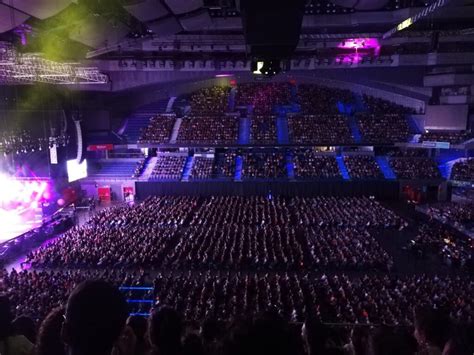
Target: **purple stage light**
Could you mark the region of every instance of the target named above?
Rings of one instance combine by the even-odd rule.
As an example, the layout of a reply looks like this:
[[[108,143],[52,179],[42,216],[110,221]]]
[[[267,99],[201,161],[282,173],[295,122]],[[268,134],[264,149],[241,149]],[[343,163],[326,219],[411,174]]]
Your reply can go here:
[[[227,77],[231,77],[234,75],[232,74],[216,74],[215,76],[216,78]]]
[[[42,224],[42,214],[40,210],[41,205],[51,199],[53,194],[49,180],[39,179],[35,178],[31,179],[22,179],[0,174],[0,225],[2,226],[0,238],[0,243],[12,239],[25,232]]]
[[[339,43],[338,48],[348,50],[353,50],[353,53],[346,53],[344,56],[343,63],[359,63],[364,57],[371,56],[379,56],[381,47],[379,40],[376,38],[355,38],[353,39],[347,39]]]

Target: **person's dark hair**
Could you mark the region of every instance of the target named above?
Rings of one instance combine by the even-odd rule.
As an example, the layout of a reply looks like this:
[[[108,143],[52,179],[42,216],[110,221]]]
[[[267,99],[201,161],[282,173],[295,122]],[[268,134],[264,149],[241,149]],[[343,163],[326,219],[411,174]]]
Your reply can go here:
[[[352,342],[354,349],[354,351],[355,355],[363,355],[367,354],[369,346],[370,334],[370,330],[368,327],[364,326],[359,326],[354,328],[352,335]]]
[[[0,298],[0,341],[5,339],[13,334],[13,330],[12,323],[13,318],[11,310],[11,304],[9,299],[6,295],[1,295]]]
[[[472,336],[474,333],[474,324],[471,323],[467,324],[458,324],[458,325],[452,329],[452,334],[449,340],[446,344],[443,351],[443,355],[470,355],[474,354],[474,340]]]
[[[64,319],[63,317],[65,308],[59,307],[52,310],[42,322],[39,329],[37,339],[37,343],[35,347],[35,355],[65,355],[65,346],[61,339],[61,329]]]
[[[108,354],[111,350],[124,328],[126,320],[128,316],[128,307],[124,297],[118,289],[105,281],[85,281],[77,286],[72,292],[68,300],[66,308],[66,319],[64,325],[64,330],[65,342],[75,353],[92,355]]]
[[[205,343],[209,343],[214,341],[218,339],[221,333],[221,329],[218,322],[217,321],[213,319],[208,318],[202,323],[201,330],[201,336],[203,340]]]
[[[135,354],[139,355],[140,354],[145,354],[148,348],[148,345],[146,337],[147,327],[148,326],[146,317],[136,316],[130,316],[127,320],[127,324],[133,331],[136,337]]]
[[[418,333],[422,334],[425,339],[429,344],[437,347],[442,350],[449,338],[451,323],[448,314],[443,311],[425,307],[420,307],[415,310],[415,327]]]
[[[173,354],[180,353],[182,345],[181,343],[181,339],[183,328],[182,320],[179,314],[172,308],[165,306],[163,306],[153,311],[149,319],[149,336],[151,345],[161,354],[169,355]]]
[[[266,354],[277,355],[281,355],[292,354],[292,350],[289,345],[290,343],[290,333],[285,320],[274,310],[270,310],[255,319],[252,329],[250,333],[252,346],[252,353],[262,355]]]
[[[252,325],[252,321],[249,319],[237,319],[230,325],[222,344],[222,351],[224,355],[236,355],[245,354],[249,353],[251,346],[252,346],[250,336],[250,329]]]
[[[415,339],[406,331],[388,327],[380,327],[373,331],[371,339],[371,353],[374,355],[382,354],[387,355],[392,355],[407,354],[405,355],[415,354],[417,349]]]
[[[185,355],[204,355],[205,353],[203,345],[201,339],[198,335],[194,334],[189,334],[185,339],[183,343],[183,350],[182,354]]]
[[[329,332],[326,326],[316,319],[308,318],[304,324],[306,336],[306,341],[308,349],[308,354],[312,355],[324,353],[326,349],[327,341],[329,336]]]
[[[15,319],[12,323],[14,334],[18,335],[22,335],[26,337],[31,343],[35,343],[36,337],[36,326],[34,320],[29,317],[25,316],[20,316]]]

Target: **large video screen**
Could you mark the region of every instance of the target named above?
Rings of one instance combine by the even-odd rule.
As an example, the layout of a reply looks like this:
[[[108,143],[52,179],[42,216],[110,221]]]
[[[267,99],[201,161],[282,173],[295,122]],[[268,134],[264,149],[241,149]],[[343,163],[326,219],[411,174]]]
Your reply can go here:
[[[68,180],[70,182],[78,180],[87,177],[87,160],[84,159],[80,164],[78,163],[76,159],[72,160],[68,160],[67,162],[67,166]]]

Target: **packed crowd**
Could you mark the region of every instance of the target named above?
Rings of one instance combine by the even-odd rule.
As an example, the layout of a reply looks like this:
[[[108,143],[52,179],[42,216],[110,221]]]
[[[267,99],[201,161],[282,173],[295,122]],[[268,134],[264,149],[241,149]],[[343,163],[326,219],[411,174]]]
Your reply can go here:
[[[236,152],[232,151],[227,151],[225,152],[216,152],[213,169],[213,175],[217,178],[233,178],[235,174],[236,156],[237,156]]]
[[[353,279],[343,275],[258,274],[213,273],[172,275],[159,273],[154,282],[156,306],[145,318],[128,314],[130,303],[117,286],[139,280],[143,275],[94,274],[88,273],[8,272],[2,271],[0,287],[7,293],[0,298],[0,338],[2,352],[22,355],[55,355],[78,354],[111,355],[179,354],[234,355],[240,354],[261,355],[305,355],[328,354],[377,355],[394,354],[408,355],[425,354],[465,355],[473,352],[473,343],[469,336],[472,331],[472,301],[473,283],[464,278],[363,276]],[[323,322],[350,322],[358,325],[336,328]],[[36,320],[41,320],[46,315],[36,333]],[[43,310],[42,317],[38,317],[38,308]],[[32,314],[33,318],[22,314]]]
[[[470,158],[462,161],[457,162],[453,165],[451,173],[451,179],[453,180],[466,181],[474,181],[474,158]]]
[[[193,179],[208,179],[212,177],[213,175],[213,166],[214,158],[210,157],[200,156],[196,157],[195,155],[193,166],[192,166],[190,178]]]
[[[474,284],[468,278],[452,277],[442,278],[419,275],[396,278],[385,275],[374,275],[351,278],[344,275],[327,276],[323,275],[285,273],[281,274],[249,274],[221,272],[221,273],[206,272],[198,279],[191,273],[184,273],[179,277],[161,274],[155,284],[160,302],[171,305],[183,313],[185,318],[195,320],[210,318],[227,320],[262,312],[271,304],[287,318],[303,322],[305,317],[310,315],[323,321],[335,323],[412,324],[412,315],[415,306],[432,305],[449,308],[452,318],[467,322],[473,319],[473,306],[472,295]]]
[[[445,202],[443,203],[439,203],[427,205],[427,214],[431,217],[441,221],[452,225],[458,227],[474,232],[474,203],[465,203]]]
[[[341,115],[297,115],[288,117],[288,124],[290,139],[291,142],[297,144],[311,144],[315,145],[320,144],[348,144],[353,143],[353,138],[346,118]]]
[[[344,156],[344,162],[348,170],[351,179],[379,179],[384,177],[384,176],[374,157],[372,156]]]
[[[298,86],[297,100],[301,107],[302,112],[305,114],[320,115],[334,115],[338,113],[338,103],[349,103],[354,101],[353,95],[351,91],[308,84],[302,84]]]
[[[418,158],[422,158],[420,157],[427,158],[429,155],[429,150],[425,149],[394,149],[390,147],[386,152],[385,154],[389,157],[399,157]]]
[[[302,149],[294,151],[293,161],[296,178],[308,178],[331,179],[338,179],[342,177],[335,156],[324,156],[311,149]]]
[[[451,144],[460,144],[472,138],[472,133],[468,131],[430,131],[428,132],[424,132],[421,136],[419,140],[420,142],[429,141],[444,142],[448,142]]]
[[[169,143],[171,136],[172,131],[177,117],[173,114],[167,114],[165,115],[158,115],[152,118],[146,128],[144,128],[138,141],[138,142],[143,144],[148,143],[161,144],[165,144]]]
[[[157,160],[150,178],[158,180],[162,179],[167,180],[177,180],[181,179],[182,174],[183,170],[187,157],[180,155],[158,155]]]
[[[430,257],[430,255],[438,255],[448,265],[459,268],[466,268],[466,272],[472,272],[474,263],[473,255],[474,241],[471,239],[454,231],[450,228],[442,225],[441,223],[429,222],[419,226],[417,234],[414,239],[409,242],[408,248],[421,257]]]
[[[169,243],[173,241],[176,236],[176,232],[191,212],[198,198],[183,198],[170,199],[162,198],[151,199],[133,207],[121,207],[104,210],[95,215],[85,226],[73,228],[60,238],[41,248],[29,254],[27,258],[28,263],[52,267],[64,266],[81,267],[110,267],[150,265],[156,265],[161,263]]]
[[[252,117],[251,124],[251,142],[254,144],[275,144],[277,141],[277,137],[276,116],[268,115],[256,115]]]
[[[398,179],[434,179],[441,178],[440,172],[434,160],[430,158],[423,158],[397,157],[393,157],[389,159],[390,165],[396,175]]]
[[[281,152],[245,152],[242,155],[243,163],[242,176],[247,179],[280,178],[287,178],[285,153]]]
[[[416,112],[411,108],[396,104],[396,103],[372,96],[367,95],[363,94],[363,100],[364,104],[369,111],[374,114],[381,115],[387,114],[388,112],[395,115],[415,114]]]
[[[374,200],[366,198],[295,198],[229,197],[205,198],[185,197],[154,197],[132,207],[123,207],[102,211],[92,218],[85,226],[68,231],[64,236],[28,255],[27,262],[34,266],[53,267],[64,265],[77,267],[166,266],[176,268],[228,268],[267,269],[341,268],[345,269],[376,268],[390,268],[391,260],[371,235],[369,228],[395,228],[404,224],[397,216]]]
[[[211,204],[203,204],[195,211],[189,226],[183,233],[183,237],[166,257],[165,265],[179,269],[214,269],[218,270],[239,269],[263,270],[340,269],[354,270],[367,269],[389,269],[392,263],[391,259],[367,230],[368,225],[375,226],[394,227],[401,223],[397,217],[379,205],[380,211],[375,211],[376,204],[369,200],[345,199],[339,201],[330,198],[312,199],[295,199],[288,202],[278,197],[273,202],[260,198],[216,197]],[[353,213],[358,213],[360,219],[349,222],[341,208],[345,203],[352,204],[349,208]],[[329,207],[333,208],[326,213],[317,211]],[[374,208],[370,214],[363,208]],[[371,213],[378,215],[376,220]],[[315,212],[308,213],[307,208]]]
[[[236,97],[236,106],[242,106],[253,105],[254,109],[253,110],[255,114],[267,115],[273,112],[275,105],[285,105],[290,103],[291,96],[290,85],[287,83],[244,83],[238,85]]]
[[[190,99],[191,111],[192,115],[197,116],[201,116],[214,115],[223,113],[227,111],[229,105],[229,101],[230,87],[216,86],[201,89],[192,94]]]
[[[402,115],[390,113],[386,114],[393,111],[387,110],[376,114],[372,113],[368,114],[362,113],[356,115],[357,122],[361,133],[363,142],[368,143],[387,143],[406,142],[410,136],[410,129],[406,118]]]
[[[132,177],[137,178],[141,176],[145,169],[148,161],[148,159],[143,158],[145,159],[142,159],[136,163],[136,166],[134,171]]]
[[[225,116],[191,116],[183,119],[180,127],[177,139],[177,143],[202,144],[231,144],[237,141],[239,126],[239,122],[238,118]]]

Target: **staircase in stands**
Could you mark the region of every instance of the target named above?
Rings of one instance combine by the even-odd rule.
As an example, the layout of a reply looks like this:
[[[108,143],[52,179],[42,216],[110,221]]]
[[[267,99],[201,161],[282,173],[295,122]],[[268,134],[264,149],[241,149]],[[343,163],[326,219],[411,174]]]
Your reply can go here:
[[[344,180],[350,180],[350,175],[348,170],[345,164],[344,160],[342,156],[337,156],[336,158],[339,169],[342,176]]]
[[[393,180],[397,178],[396,177],[395,173],[392,169],[389,162],[387,157],[385,156],[376,156],[376,160],[385,178],[389,180]]]

